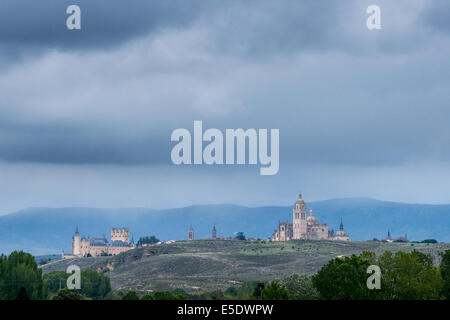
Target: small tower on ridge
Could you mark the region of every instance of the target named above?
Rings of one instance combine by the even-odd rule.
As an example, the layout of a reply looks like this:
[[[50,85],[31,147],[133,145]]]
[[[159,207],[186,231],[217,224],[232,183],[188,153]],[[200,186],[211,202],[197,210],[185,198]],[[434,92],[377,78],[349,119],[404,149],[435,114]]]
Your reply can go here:
[[[214,224],[212,231],[212,239],[215,240],[217,239],[217,234],[215,225]]]
[[[194,240],[194,231],[192,227],[192,225],[191,225],[189,230],[188,231],[188,240]]]

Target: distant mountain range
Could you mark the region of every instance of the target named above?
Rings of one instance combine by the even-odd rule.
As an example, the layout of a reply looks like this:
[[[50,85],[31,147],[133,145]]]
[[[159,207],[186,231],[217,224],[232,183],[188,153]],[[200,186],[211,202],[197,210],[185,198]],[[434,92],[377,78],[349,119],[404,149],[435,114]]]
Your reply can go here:
[[[93,208],[30,208],[0,217],[0,253],[8,253],[14,250],[23,250],[37,255],[71,251],[71,240],[77,225],[82,235],[93,237],[109,236],[110,227],[129,227],[136,241],[141,236],[156,235],[160,240],[187,239],[187,229],[192,225],[196,238],[206,238],[211,236],[212,226],[216,225],[218,236],[233,236],[235,232],[243,231],[246,236],[264,239],[270,237],[279,220],[284,221],[292,221],[292,206],[280,207],[249,207],[223,204],[225,205],[199,205],[173,209],[159,210],[140,208],[105,209]],[[308,207],[313,209],[320,222],[328,224],[330,228],[338,229],[341,217],[345,227],[353,240],[366,240],[385,237],[389,228],[393,237],[407,236],[412,240],[422,240],[426,238],[434,238],[441,242],[450,242],[450,205],[411,204],[381,201],[367,198],[351,198],[349,199],[337,199],[307,203]]]

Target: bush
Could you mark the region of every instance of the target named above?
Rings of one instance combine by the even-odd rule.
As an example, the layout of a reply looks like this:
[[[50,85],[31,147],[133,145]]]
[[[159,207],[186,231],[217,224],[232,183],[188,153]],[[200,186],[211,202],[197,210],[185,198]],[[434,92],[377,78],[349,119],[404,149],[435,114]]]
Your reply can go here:
[[[86,298],[76,290],[64,288],[64,289],[59,290],[55,296],[53,296],[51,300],[85,300]]]

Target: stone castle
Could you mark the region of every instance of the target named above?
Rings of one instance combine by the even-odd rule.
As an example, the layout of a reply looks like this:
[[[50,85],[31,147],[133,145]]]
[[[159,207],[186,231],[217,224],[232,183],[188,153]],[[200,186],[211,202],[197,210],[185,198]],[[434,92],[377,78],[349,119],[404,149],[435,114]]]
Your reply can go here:
[[[271,238],[272,241],[287,241],[295,239],[339,240],[349,241],[350,238],[343,226],[342,220],[338,231],[335,233],[333,229],[329,230],[328,225],[319,223],[318,219],[314,216],[312,208],[309,212],[309,216],[307,216],[307,207],[300,193],[299,196],[293,207],[293,222],[279,222],[278,226],[278,230],[275,230]]]
[[[123,252],[133,249],[136,247],[133,240],[129,241],[129,228],[111,228],[111,241],[109,242],[105,237],[101,238],[86,238],[79,235],[78,226],[72,239],[72,254],[63,254],[63,259],[79,257],[88,257],[116,255]]]

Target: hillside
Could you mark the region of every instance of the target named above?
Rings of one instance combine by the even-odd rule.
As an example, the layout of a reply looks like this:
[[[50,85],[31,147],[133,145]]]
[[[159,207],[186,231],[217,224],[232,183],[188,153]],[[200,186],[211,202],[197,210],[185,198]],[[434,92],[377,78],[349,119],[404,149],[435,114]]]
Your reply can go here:
[[[79,265],[81,269],[92,269],[105,272],[110,277],[113,290],[123,290],[132,289],[142,293],[156,289],[166,290],[170,289],[181,288],[189,292],[220,289],[225,289],[230,286],[236,285],[244,281],[266,281],[279,278],[292,273],[299,273],[314,274],[329,260],[341,255],[359,254],[364,250],[371,250],[378,254],[388,250],[395,251],[399,250],[408,251],[415,249],[435,256],[438,263],[438,252],[443,250],[450,249],[450,244],[418,244],[400,243],[386,244],[372,241],[360,242],[305,241],[299,240],[286,242],[249,241],[194,240],[137,249],[112,257],[81,258],[54,262],[43,266],[44,273],[55,271],[64,271],[71,264]]]
[[[30,208],[0,217],[0,252],[7,253],[13,250],[25,250],[37,255],[59,253],[63,250],[69,253],[71,249],[71,239],[77,224],[81,233],[86,236],[97,237],[104,235],[109,236],[110,227],[129,226],[135,239],[148,235],[156,235],[160,240],[186,239],[188,227],[192,224],[197,239],[210,237],[213,224],[217,227],[219,237],[231,235],[241,230],[249,237],[267,239],[277,226],[278,220],[284,221],[292,219],[292,207],[258,207],[254,208],[232,205],[199,205],[182,208],[159,210],[140,208],[106,209],[92,208]],[[426,238],[434,238],[442,242],[450,242],[450,205],[431,205],[398,203],[359,198],[357,199],[339,199],[307,203],[308,207],[314,209],[315,214],[321,222],[327,222],[331,228],[337,228],[341,217],[346,229],[354,240],[367,240],[384,237],[389,227],[394,238],[407,234],[411,240],[422,240]]]

